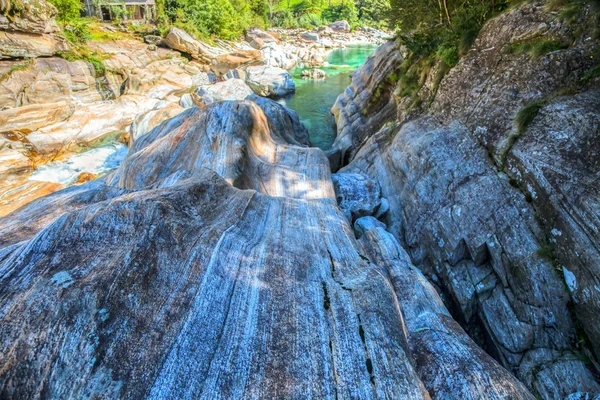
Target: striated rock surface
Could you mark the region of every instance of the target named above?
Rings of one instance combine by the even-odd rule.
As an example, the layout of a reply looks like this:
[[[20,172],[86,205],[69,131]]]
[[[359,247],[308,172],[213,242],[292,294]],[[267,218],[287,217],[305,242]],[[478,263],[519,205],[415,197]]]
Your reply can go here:
[[[599,313],[598,207],[600,196],[597,187],[600,170],[597,145],[600,92],[593,81],[586,85],[580,78],[593,66],[593,50],[599,44],[580,29],[558,20],[556,15],[537,3],[523,4],[488,22],[472,48],[435,88],[433,72],[413,99],[402,96],[402,65],[408,53],[398,42],[385,45],[353,76],[353,82],[333,108],[338,124],[338,134],[332,153],[338,153],[343,173],[365,174],[378,183],[390,207],[383,219],[396,240],[405,248],[412,262],[436,287],[448,309],[473,340],[520,379],[539,399],[594,398],[600,393],[596,370],[599,338],[594,320]],[[518,44],[537,41],[564,40],[559,49],[535,56],[514,51]],[[532,102],[535,110],[525,127],[517,122],[519,111]],[[360,232],[368,231],[361,222]]]
[[[337,205],[327,159],[320,149],[305,147],[306,134],[295,113],[270,100],[256,97],[253,101],[225,102],[188,110],[135,140],[123,165],[113,175],[41,198],[0,221],[0,334],[3,357],[0,372],[0,391],[3,397],[33,397],[42,395],[47,398],[79,397],[212,398],[376,398],[426,399],[447,394],[454,398],[531,399],[526,388],[463,335],[424,280],[418,283],[410,277],[418,276],[392,238],[375,236],[367,227],[360,244],[347,220]],[[453,365],[457,358],[431,357],[432,335],[440,328],[467,362]],[[422,294],[415,299],[406,285],[420,285]],[[442,365],[441,380],[428,373]],[[451,379],[462,372],[474,380]],[[401,273],[410,268],[412,276]]]
[[[58,11],[53,5],[43,0],[25,0],[17,2],[5,0],[0,3],[0,59],[13,58],[51,56],[58,52],[67,50],[68,46],[65,39],[53,34],[61,31],[54,18]]]

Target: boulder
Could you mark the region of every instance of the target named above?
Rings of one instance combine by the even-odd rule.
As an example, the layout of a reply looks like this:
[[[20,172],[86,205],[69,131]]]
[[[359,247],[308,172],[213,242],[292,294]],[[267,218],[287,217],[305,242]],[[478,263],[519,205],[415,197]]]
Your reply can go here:
[[[322,36],[329,36],[334,33],[334,31],[331,27],[327,26],[322,26],[317,29],[318,34]]]
[[[202,42],[195,39],[186,32],[178,28],[174,27],[170,29],[163,42],[167,46],[173,49],[189,54],[194,58],[204,63],[210,63],[211,59],[220,55],[226,54],[226,51],[218,48],[212,47]]]
[[[263,48],[267,44],[273,43],[277,44],[277,40],[273,36],[268,33],[261,30],[255,27],[247,29],[245,33],[245,38],[248,43],[254,48],[259,50]]]
[[[327,77],[327,75],[325,71],[315,68],[311,68],[313,69],[303,70],[301,74],[302,78],[317,79],[323,79]]]
[[[246,82],[254,92],[260,96],[273,98],[282,97],[288,94],[295,92],[295,85],[289,72],[277,67],[260,66],[246,68],[247,79],[246,77]]]
[[[148,35],[144,36],[144,41],[146,44],[153,45],[158,45],[162,42],[163,38],[161,36],[153,35]]]
[[[246,75],[247,77],[246,71],[241,69],[235,69],[228,71],[223,77],[224,80],[235,79],[240,79],[244,81],[246,80]]]
[[[295,50],[288,47],[284,47],[276,44],[277,43],[270,43],[262,47],[261,51],[263,63],[268,66],[276,67],[288,70],[292,69],[296,64],[298,60]]]
[[[262,59],[262,55],[260,51],[256,50],[246,50],[244,51],[238,51],[221,55],[214,58],[211,64],[211,69],[219,76],[223,76],[231,70],[240,68],[241,69],[248,66],[260,64]]]
[[[302,32],[299,37],[304,41],[307,42],[315,42],[319,41],[319,36],[317,33],[313,32]]]
[[[208,105],[217,102],[235,100],[243,100],[254,93],[252,90],[245,82],[240,79],[232,78],[223,82],[219,82],[213,85],[199,87],[196,93],[201,104]]]
[[[349,33],[351,30],[350,24],[345,20],[342,20],[334,22],[328,26],[335,32],[340,32]]]

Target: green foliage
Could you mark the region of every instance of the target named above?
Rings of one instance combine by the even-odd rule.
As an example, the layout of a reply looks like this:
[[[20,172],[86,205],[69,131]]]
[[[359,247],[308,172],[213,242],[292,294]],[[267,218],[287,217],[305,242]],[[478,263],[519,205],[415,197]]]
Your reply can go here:
[[[75,20],[66,25],[65,25],[63,31],[68,41],[74,44],[84,44],[92,39],[92,35],[89,29],[88,23],[84,21]]]
[[[442,62],[443,61],[448,67],[454,67],[458,62],[459,57],[458,52],[458,48],[455,46],[446,47],[446,45],[442,45],[437,48],[436,54]]]
[[[56,18],[62,25],[72,22],[78,21],[80,17],[80,12],[82,8],[82,4],[80,0],[47,0],[57,8],[58,12]]]
[[[523,133],[531,123],[537,115],[540,109],[545,105],[545,101],[537,101],[526,105],[518,112],[515,119],[515,123],[519,134]]]
[[[266,10],[264,0],[243,1],[239,0],[164,0],[164,15],[168,22],[181,27],[187,31],[199,37],[207,39],[213,37],[218,37],[228,39],[233,39],[241,35],[246,27],[253,25],[264,26],[264,20],[261,16]]]
[[[358,13],[354,1],[348,1],[341,4],[336,5],[332,5],[326,8],[322,11],[322,15],[323,19],[329,22],[332,22],[340,20],[344,20],[348,21],[351,25],[355,25],[358,21]]]

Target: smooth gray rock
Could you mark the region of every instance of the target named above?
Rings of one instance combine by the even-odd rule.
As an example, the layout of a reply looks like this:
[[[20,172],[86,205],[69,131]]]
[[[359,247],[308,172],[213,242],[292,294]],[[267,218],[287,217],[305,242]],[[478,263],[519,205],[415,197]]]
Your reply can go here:
[[[344,20],[340,20],[340,21],[333,22],[333,23],[329,25],[329,28],[336,32],[350,32],[351,28],[349,23],[348,22]]]
[[[307,42],[315,42],[319,41],[319,36],[317,33],[313,32],[302,32],[300,35],[300,39]]]

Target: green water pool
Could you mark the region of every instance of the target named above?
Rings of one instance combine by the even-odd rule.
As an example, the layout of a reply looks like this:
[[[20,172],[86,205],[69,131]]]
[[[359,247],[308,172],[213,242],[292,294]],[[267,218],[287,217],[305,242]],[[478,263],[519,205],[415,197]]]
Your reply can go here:
[[[291,71],[296,87],[296,93],[281,100],[283,104],[297,112],[310,133],[311,143],[315,146],[325,150],[330,148],[336,136],[335,122],[330,110],[338,96],[342,93],[351,82],[350,74],[364,63],[369,56],[375,50],[376,46],[363,45],[365,46],[353,46],[342,49],[335,49],[328,54],[329,67],[321,67],[328,75],[326,79],[321,80],[303,79],[300,75],[305,68],[297,68]]]

